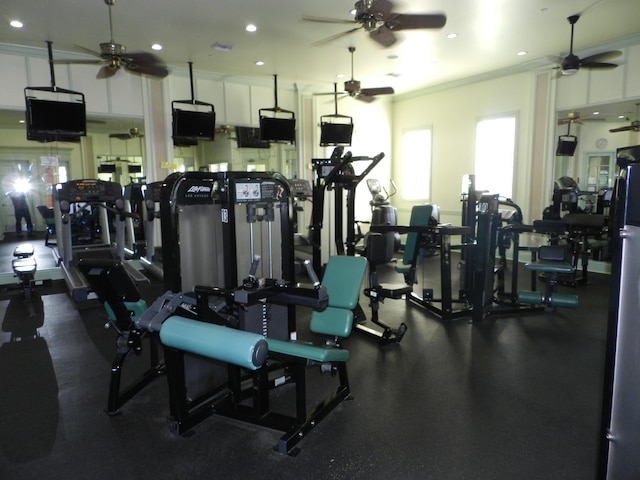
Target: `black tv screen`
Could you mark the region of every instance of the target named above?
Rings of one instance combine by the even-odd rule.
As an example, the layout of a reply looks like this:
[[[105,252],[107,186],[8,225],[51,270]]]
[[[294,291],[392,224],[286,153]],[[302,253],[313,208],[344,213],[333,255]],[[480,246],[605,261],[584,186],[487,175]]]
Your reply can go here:
[[[556,152],[556,156],[573,156],[575,152],[577,145],[577,137],[570,135],[564,136],[559,136],[558,141]]]
[[[353,132],[353,124],[337,123],[330,123],[326,122],[321,124],[321,134],[320,145],[322,146],[339,145],[350,146]]]
[[[129,164],[128,167],[128,172],[131,173],[141,173],[142,171],[142,165],[133,165]]]
[[[214,139],[215,125],[215,111],[204,112],[185,110],[175,108],[173,111],[173,138],[212,140]]]
[[[114,164],[102,164],[98,166],[98,173],[115,173],[116,171],[116,165]]]
[[[286,142],[295,143],[295,118],[282,118],[268,117],[260,116],[260,139],[263,141]]]
[[[84,102],[72,102],[48,100],[26,97],[26,110],[27,132],[28,136],[49,135],[78,136],[82,136],[86,135],[86,112]]]

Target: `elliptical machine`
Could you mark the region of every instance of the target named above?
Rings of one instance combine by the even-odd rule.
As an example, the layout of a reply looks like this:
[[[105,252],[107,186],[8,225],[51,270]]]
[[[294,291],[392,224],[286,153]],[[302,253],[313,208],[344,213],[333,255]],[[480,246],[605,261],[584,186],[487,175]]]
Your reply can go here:
[[[398,216],[397,209],[390,205],[389,198],[397,193],[397,189],[395,183],[391,179],[391,185],[394,190],[390,193],[383,187],[377,179],[367,179],[366,182],[372,198],[369,203],[371,207],[371,225],[386,225],[393,226],[398,225]],[[399,232],[386,232],[382,235],[385,237],[387,262],[391,261],[394,253],[400,249],[401,243],[401,238]]]

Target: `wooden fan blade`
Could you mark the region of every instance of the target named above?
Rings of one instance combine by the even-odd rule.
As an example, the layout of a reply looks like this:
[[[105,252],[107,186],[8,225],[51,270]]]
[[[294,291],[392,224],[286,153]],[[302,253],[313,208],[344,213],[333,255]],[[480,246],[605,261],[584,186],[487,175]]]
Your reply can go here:
[[[618,66],[617,64],[607,63],[594,62],[590,62],[588,63],[583,63],[581,64],[581,68],[590,69],[597,69],[601,70],[612,69],[616,68]]]
[[[345,24],[353,24],[358,23],[353,20],[339,19],[311,16],[303,16],[302,19],[303,21],[307,21],[319,23],[324,23]]]
[[[361,93],[359,93],[354,97],[355,99],[366,103],[370,103],[374,101],[375,99],[375,97],[373,96],[365,95]]]
[[[391,46],[396,43],[396,39],[395,35],[385,24],[369,33],[371,39],[379,43],[382,47],[387,48]]]
[[[629,126],[620,127],[618,128],[610,129],[609,132],[616,133],[614,132],[619,132],[633,130],[633,128],[630,124]]]
[[[53,63],[56,64],[76,64],[81,65],[79,64],[92,65],[96,65],[106,63],[102,60],[97,59],[93,60],[82,60],[66,59],[62,59],[60,60],[54,60]]]
[[[101,58],[101,53],[82,46],[80,45],[75,44],[75,48],[76,47],[84,52],[100,58]]]
[[[438,29],[445,26],[447,18],[445,14],[394,14],[387,20],[385,22],[389,29],[394,30],[421,29]]]
[[[622,51],[607,51],[609,52],[604,52],[586,57],[581,60],[583,66],[588,63],[598,63],[616,58],[622,55]]]
[[[136,52],[132,53],[127,53],[120,56],[125,64],[125,69],[132,73],[162,78],[166,77],[169,73],[164,61],[154,54],[146,52]]]
[[[311,45],[313,46],[317,46],[328,43],[353,33],[364,27],[360,26],[349,30],[323,39],[312,43]]]
[[[105,79],[111,77],[115,75],[119,69],[119,67],[113,67],[110,65],[106,65],[102,67],[101,67],[96,76],[97,79]]]
[[[360,90],[360,94],[366,96],[386,95],[395,93],[393,88],[391,87],[379,87],[377,88],[364,88]]]

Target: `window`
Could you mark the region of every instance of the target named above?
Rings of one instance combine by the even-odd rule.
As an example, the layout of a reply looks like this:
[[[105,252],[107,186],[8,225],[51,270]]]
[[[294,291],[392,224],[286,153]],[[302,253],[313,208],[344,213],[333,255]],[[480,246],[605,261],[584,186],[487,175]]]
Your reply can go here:
[[[401,147],[402,189],[402,198],[405,200],[426,200],[430,198],[430,178],[431,166],[432,134],[431,129],[419,129],[407,131],[403,134]]]
[[[516,116],[503,117],[487,119],[479,121],[476,127],[475,166],[476,190],[485,190],[510,198],[512,193],[515,148]]]

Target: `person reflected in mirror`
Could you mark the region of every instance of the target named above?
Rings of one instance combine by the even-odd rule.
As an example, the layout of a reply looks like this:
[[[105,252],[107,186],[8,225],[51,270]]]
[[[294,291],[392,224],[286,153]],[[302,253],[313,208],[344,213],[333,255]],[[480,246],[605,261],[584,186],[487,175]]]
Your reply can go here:
[[[16,223],[16,233],[18,237],[22,237],[22,220],[24,219],[26,225],[27,233],[29,237],[33,236],[33,225],[28,206],[26,193],[21,190],[12,190],[7,193],[7,195],[13,203]]]

